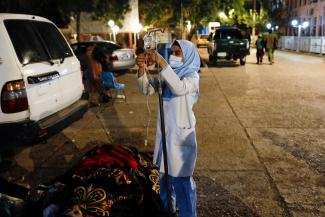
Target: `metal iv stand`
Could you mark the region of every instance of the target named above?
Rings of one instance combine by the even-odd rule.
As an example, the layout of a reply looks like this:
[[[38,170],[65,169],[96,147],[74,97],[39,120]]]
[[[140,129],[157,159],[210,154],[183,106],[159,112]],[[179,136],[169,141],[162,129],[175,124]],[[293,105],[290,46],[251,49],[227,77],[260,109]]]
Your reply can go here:
[[[155,89],[156,89],[158,94],[159,108],[160,120],[160,124],[162,139],[163,156],[164,164],[164,170],[165,172],[163,180],[164,182],[167,194],[167,205],[168,215],[171,216],[172,212],[172,206],[171,193],[169,183],[168,163],[167,148],[166,140],[165,123],[164,112],[162,95],[163,93],[162,85],[161,76],[159,72],[160,68],[159,66],[159,62],[157,62],[158,76],[157,83]],[[147,36],[154,32],[155,45],[155,49],[158,53],[158,43],[156,35],[156,32],[163,32],[164,30],[160,28],[156,28],[147,32]],[[156,55],[156,59],[158,59],[157,57]]]

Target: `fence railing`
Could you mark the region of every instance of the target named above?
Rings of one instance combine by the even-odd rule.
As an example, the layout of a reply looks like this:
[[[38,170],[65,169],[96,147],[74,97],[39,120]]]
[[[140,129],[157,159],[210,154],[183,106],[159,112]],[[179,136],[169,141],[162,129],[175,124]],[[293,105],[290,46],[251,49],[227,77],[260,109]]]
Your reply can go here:
[[[322,54],[325,54],[325,37],[310,37],[302,36],[304,37],[290,36],[281,36],[279,42],[279,48],[291,50],[307,52]]]

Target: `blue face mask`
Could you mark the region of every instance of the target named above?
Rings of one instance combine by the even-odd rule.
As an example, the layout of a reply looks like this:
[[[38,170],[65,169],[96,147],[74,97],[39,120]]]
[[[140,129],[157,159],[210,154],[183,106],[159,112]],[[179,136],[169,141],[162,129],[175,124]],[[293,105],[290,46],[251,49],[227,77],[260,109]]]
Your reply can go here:
[[[176,68],[181,67],[183,64],[183,62],[181,57],[173,56],[175,55],[170,55],[169,60],[169,64],[173,69]]]

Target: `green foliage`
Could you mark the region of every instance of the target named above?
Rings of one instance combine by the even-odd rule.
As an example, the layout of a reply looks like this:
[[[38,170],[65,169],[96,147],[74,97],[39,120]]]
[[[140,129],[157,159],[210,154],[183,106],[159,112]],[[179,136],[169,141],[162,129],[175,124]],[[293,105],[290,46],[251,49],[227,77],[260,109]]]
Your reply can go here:
[[[252,12],[245,10],[244,6],[246,0],[192,0],[182,0],[183,6],[183,26],[186,20],[191,21],[192,27],[196,29],[209,23],[209,22],[218,21],[224,24],[232,25],[237,24],[244,24],[251,27]],[[180,27],[181,13],[181,0],[139,0],[140,20],[146,25],[170,27]],[[262,14],[257,14],[256,19],[257,22],[265,22],[267,14],[264,10]],[[218,15],[222,11],[227,17],[222,18]]]
[[[124,16],[128,11],[129,13],[130,9],[129,0],[94,0],[95,4],[94,3],[95,9],[93,12],[95,18],[104,22],[106,22],[111,19],[115,21],[115,23],[121,27],[123,25],[122,21],[124,20]]]
[[[70,20],[69,19],[69,14],[62,13],[62,11],[59,6],[57,0],[27,0],[29,1],[23,0],[0,0],[0,12],[19,13],[36,15],[45,17],[57,24],[60,27],[66,26]]]
[[[70,21],[70,16],[76,16],[82,12],[88,12],[92,14],[95,19],[107,21],[107,20],[112,19],[121,26],[121,22],[124,18],[124,14],[130,10],[129,0],[27,0],[0,0],[0,12],[22,13],[43,16],[53,21],[60,27],[66,26]]]
[[[268,21],[268,16],[265,10],[264,11],[262,7],[259,12],[255,12],[255,23],[254,22],[254,15],[253,10],[246,11],[238,16],[237,18],[237,22],[240,24],[244,24],[248,27],[253,27],[254,25],[254,23],[257,28],[260,28],[265,25]]]
[[[124,18],[124,14],[130,10],[129,0],[57,0],[60,7],[64,13],[69,13],[72,15],[77,15],[82,12],[87,12],[92,14],[94,19],[101,20],[106,23],[108,19],[113,19],[120,27]]]
[[[184,19],[186,20],[190,20],[194,28],[195,27],[199,27],[203,26],[216,19],[216,15],[219,7],[220,7],[220,1],[199,0],[197,0],[194,5],[193,3],[184,5]]]

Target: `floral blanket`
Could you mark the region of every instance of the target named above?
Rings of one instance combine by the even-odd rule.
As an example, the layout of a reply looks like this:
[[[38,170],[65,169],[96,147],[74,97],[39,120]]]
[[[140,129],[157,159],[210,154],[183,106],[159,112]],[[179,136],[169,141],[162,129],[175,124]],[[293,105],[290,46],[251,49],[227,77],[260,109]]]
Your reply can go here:
[[[156,166],[151,163],[151,155],[139,152],[133,147],[110,145],[104,145],[95,148],[85,154],[81,160],[64,175],[55,179],[51,184],[46,187],[36,201],[32,198],[27,198],[25,202],[23,216],[30,216],[57,217],[61,216],[96,217],[154,217],[165,216],[163,212],[159,194],[159,174]]]

